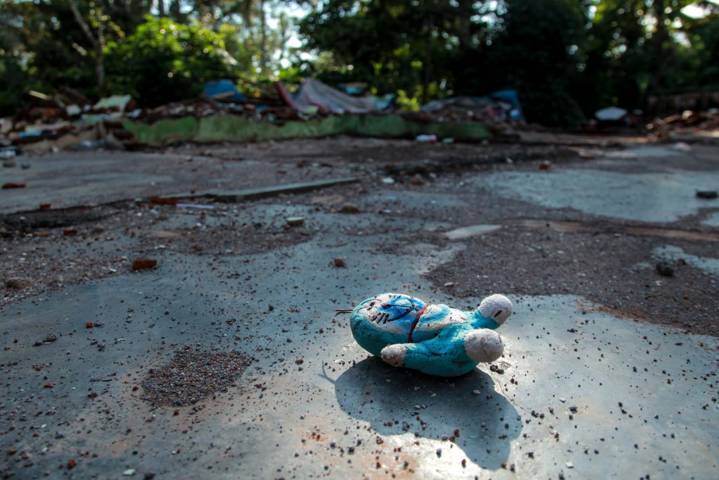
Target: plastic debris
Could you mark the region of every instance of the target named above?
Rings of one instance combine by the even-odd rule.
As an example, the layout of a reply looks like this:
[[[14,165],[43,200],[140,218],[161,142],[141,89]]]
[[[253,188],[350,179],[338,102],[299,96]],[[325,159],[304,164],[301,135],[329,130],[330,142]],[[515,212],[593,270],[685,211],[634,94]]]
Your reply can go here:
[[[208,98],[215,100],[238,102],[244,102],[246,98],[236,87],[236,85],[230,79],[221,79],[219,80],[209,81],[204,84],[202,96]]]
[[[94,106],[94,110],[112,110],[120,112],[124,112],[125,110],[132,100],[131,95],[114,95],[109,97],[104,98],[97,102]]]
[[[433,134],[420,134],[414,139],[418,142],[423,143],[436,143],[438,140],[437,136]]]
[[[611,106],[595,111],[595,118],[600,121],[604,121],[613,122],[619,121],[623,119],[627,116],[627,110],[615,106]]]
[[[288,91],[285,85],[281,81],[275,84],[280,97],[291,107],[297,111],[306,113],[318,108],[320,112],[337,114],[350,113],[369,113],[383,110],[389,107],[394,99],[393,95],[382,97],[367,96],[363,97],[354,97],[329,86],[316,79],[307,79],[301,85],[297,92],[293,94]]]
[[[446,120],[459,121],[473,120],[491,123],[507,123],[524,121],[524,117],[518,94],[515,90],[508,89],[494,92],[486,96],[474,97],[470,96],[454,97],[432,101],[422,106],[421,111]]]
[[[5,159],[15,157],[17,154],[17,148],[13,146],[8,146],[10,147],[0,147],[0,158],[4,158]]]

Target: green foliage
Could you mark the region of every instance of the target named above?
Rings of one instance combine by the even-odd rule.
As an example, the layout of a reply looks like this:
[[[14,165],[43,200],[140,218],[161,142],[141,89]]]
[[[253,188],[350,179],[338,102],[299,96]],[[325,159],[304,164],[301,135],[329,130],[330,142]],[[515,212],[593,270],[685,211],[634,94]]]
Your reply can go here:
[[[406,1],[380,0],[357,1],[331,0],[323,3],[321,9],[306,17],[301,24],[300,31],[307,39],[307,47],[334,53],[335,64],[329,68],[313,71],[328,82],[356,80],[368,82],[382,91],[401,91],[399,105],[414,107],[421,101],[449,95],[482,95],[496,89],[511,87],[519,90],[530,119],[556,125],[577,124],[582,118],[581,112],[569,91],[576,76],[585,30],[586,14],[578,2],[570,0],[508,0],[493,8],[489,2],[438,0],[417,2],[410,6]]]
[[[106,94],[130,93],[145,107],[196,96],[206,80],[231,77],[250,95],[271,95],[273,79],[297,84],[302,78],[317,77],[330,84],[364,81],[374,94],[395,93],[399,107],[416,110],[429,99],[460,95],[482,95],[497,89],[517,88],[528,119],[549,125],[573,126],[599,108],[614,104],[630,109],[647,107],[653,95],[719,88],[719,4],[711,1],[675,0],[311,0],[39,0],[29,1],[0,0],[0,114],[8,114],[22,106],[25,92],[31,88],[52,94],[69,86],[93,99]],[[298,27],[304,47],[288,47],[297,4],[306,12]],[[707,14],[692,19],[682,11],[690,2],[702,5]],[[70,6],[76,5],[81,22]]]
[[[22,95],[27,84],[28,78],[18,59],[4,55],[0,62],[0,116],[10,115],[22,105]]]
[[[548,125],[577,126],[583,119],[582,112],[572,95],[571,89],[576,79],[584,37],[585,13],[575,0],[507,0],[506,11],[502,16],[502,26],[489,52],[489,62],[487,67],[495,69],[495,88],[500,88],[504,85],[516,88],[519,92],[527,119]]]
[[[232,77],[233,74],[222,36],[197,24],[187,25],[179,24],[167,18],[159,18],[147,17],[146,22],[138,26],[134,33],[121,42],[110,42],[105,49],[108,77],[107,91],[128,93],[145,105],[151,106],[188,98],[196,97],[201,90],[205,81],[214,79]]]

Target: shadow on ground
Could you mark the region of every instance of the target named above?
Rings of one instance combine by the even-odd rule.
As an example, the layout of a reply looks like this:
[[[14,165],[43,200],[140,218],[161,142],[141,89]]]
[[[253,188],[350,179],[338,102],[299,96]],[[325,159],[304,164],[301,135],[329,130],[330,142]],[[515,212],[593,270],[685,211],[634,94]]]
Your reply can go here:
[[[407,370],[389,367],[376,358],[372,357],[355,364],[341,375],[335,382],[335,392],[340,408],[356,419],[369,422],[373,430],[382,435],[398,435],[409,432],[414,433],[416,437],[440,440],[454,439],[454,444],[462,450],[470,461],[485,469],[499,469],[509,458],[511,441],[520,434],[522,427],[521,418],[512,404],[502,395],[495,391],[491,377],[478,369],[462,377],[449,379],[435,378]]]

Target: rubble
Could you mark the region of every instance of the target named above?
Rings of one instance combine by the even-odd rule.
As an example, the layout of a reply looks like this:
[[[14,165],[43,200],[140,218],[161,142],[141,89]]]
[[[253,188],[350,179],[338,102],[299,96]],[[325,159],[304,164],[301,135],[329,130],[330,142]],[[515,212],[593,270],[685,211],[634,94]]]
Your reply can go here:
[[[131,268],[133,272],[146,270],[150,270],[156,268],[158,263],[157,260],[148,258],[138,258],[133,261]]]
[[[701,191],[697,191],[696,193],[696,197],[702,199],[715,199],[719,197],[719,193],[715,190],[703,190]]]
[[[683,135],[711,132],[715,133],[719,131],[719,109],[715,108],[711,108],[703,111],[693,110],[684,110],[684,112],[656,118],[646,125],[646,130],[654,135],[661,140],[666,140],[676,138]]]
[[[288,217],[286,220],[287,225],[291,227],[295,227],[304,225],[305,219],[302,217]]]
[[[491,137],[486,124],[498,133],[524,119],[516,92],[510,90],[494,93],[487,97],[461,97],[434,101],[424,106],[421,112],[399,112],[393,105],[394,97],[352,96],[313,79],[305,80],[294,94],[284,85],[278,82],[275,92],[265,92],[259,97],[248,97],[239,92],[232,81],[226,79],[206,83],[201,97],[150,108],[139,108],[129,95],[113,95],[94,102],[74,93],[59,93],[53,96],[38,92],[31,93],[34,104],[14,117],[0,119],[0,158],[17,155],[19,145],[25,151],[38,154],[63,150],[132,149],[144,144],[150,145],[192,141],[257,141],[345,134],[358,136],[415,138],[419,141],[451,143],[455,141],[478,141]],[[155,141],[155,134],[144,134],[148,130],[159,129],[160,141]]]

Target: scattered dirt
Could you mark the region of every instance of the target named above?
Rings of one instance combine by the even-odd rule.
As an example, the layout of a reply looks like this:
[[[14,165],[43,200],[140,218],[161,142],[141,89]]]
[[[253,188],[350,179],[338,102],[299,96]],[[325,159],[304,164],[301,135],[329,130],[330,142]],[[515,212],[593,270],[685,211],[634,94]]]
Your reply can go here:
[[[196,350],[190,347],[186,347],[176,352],[168,364],[156,369],[150,369],[147,375],[142,382],[143,394],[141,398],[155,407],[180,407],[194,404],[207,398],[217,393],[224,392],[234,385],[250,362],[246,357],[238,352],[208,352]]]
[[[238,209],[251,207],[258,202],[243,202],[242,206],[235,204],[206,203],[213,209],[207,210],[186,209],[172,205],[155,205],[128,203],[123,206],[71,209],[7,216],[0,220],[0,307],[45,292],[60,289],[70,285],[133,271],[155,267],[142,263],[134,264],[135,259],[151,259],[161,263],[162,252],[177,252],[193,255],[242,255],[259,253],[308,241],[316,233],[311,225],[289,228],[285,226],[285,215],[281,209],[272,219],[263,218],[242,222],[235,219]]]
[[[719,308],[719,282],[715,278],[680,261],[670,263],[674,276],[662,276],[656,269],[657,259],[651,256],[652,249],[664,244],[667,240],[619,234],[578,232],[562,233],[550,227],[542,229],[512,226],[478,237],[465,240],[467,247],[456,255],[452,261],[441,265],[428,274],[436,287],[458,297],[482,297],[492,293],[505,293],[535,295],[552,294],[574,294],[583,296],[624,317],[681,327],[692,333],[719,336],[719,324],[715,316]],[[715,244],[673,240],[672,243],[695,255],[711,257],[716,255]]]

